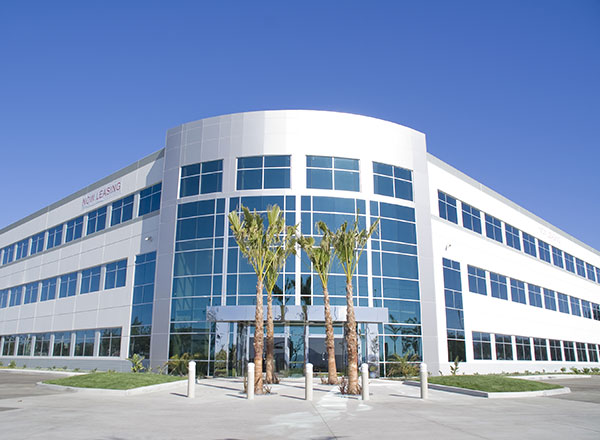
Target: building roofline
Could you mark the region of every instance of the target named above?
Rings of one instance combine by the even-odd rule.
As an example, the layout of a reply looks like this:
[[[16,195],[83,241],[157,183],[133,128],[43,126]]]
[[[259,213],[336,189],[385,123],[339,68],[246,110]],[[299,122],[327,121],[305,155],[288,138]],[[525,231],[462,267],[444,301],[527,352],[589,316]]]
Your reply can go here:
[[[520,213],[541,224],[549,229],[553,232],[600,256],[600,251],[585,243],[559,228],[533,213],[527,210],[499,193],[486,186],[464,173],[445,162],[428,152],[428,160],[441,168],[488,195],[508,205]]]
[[[5,233],[35,218],[47,213],[56,208],[84,195],[98,187],[108,183],[159,159],[164,157],[165,147],[159,150],[103,178],[81,189],[76,192],[57,201],[1,229],[0,230],[0,234]]]

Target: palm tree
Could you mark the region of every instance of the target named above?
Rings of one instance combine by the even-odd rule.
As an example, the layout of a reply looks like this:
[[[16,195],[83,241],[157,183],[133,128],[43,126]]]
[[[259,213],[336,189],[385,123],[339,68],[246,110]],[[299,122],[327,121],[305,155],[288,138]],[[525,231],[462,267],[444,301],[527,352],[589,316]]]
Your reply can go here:
[[[279,207],[276,205],[267,209],[268,226],[265,231],[262,216],[255,211],[251,213],[247,207],[242,206],[243,214],[243,221],[234,210],[228,216],[232,232],[241,252],[253,268],[257,276],[254,345],[255,355],[254,361],[255,365],[255,394],[263,394],[262,360],[263,354],[263,322],[264,318],[263,305],[263,287],[266,274],[273,263],[274,255],[270,250],[278,246],[282,239],[281,235],[285,228],[285,222]]]
[[[352,279],[357,267],[361,255],[369,239],[375,230],[379,221],[379,218],[372,224],[368,230],[364,229],[360,229],[358,215],[350,229],[345,221],[335,233],[332,242],[336,255],[342,266],[346,279],[346,292],[347,312],[345,333],[348,358],[348,394],[359,394],[358,373],[358,362],[356,322],[353,300],[353,292]]]
[[[269,258],[272,262],[266,272],[265,285],[267,292],[267,342],[266,365],[266,383],[270,384],[275,382],[274,371],[274,328],[272,304],[272,294],[278,277],[283,267],[288,256],[295,253],[296,235],[296,226],[288,226],[286,236],[273,248],[268,250]]]
[[[335,255],[332,248],[333,233],[329,229],[323,221],[319,221],[316,225],[323,235],[320,242],[319,246],[315,248],[315,241],[313,237],[309,237],[299,236],[298,242],[309,258],[320,278],[322,284],[324,299],[324,313],[326,332],[326,345],[328,357],[328,384],[335,384],[338,382],[335,355],[334,334],[330,306],[328,287],[328,280],[331,264]]]

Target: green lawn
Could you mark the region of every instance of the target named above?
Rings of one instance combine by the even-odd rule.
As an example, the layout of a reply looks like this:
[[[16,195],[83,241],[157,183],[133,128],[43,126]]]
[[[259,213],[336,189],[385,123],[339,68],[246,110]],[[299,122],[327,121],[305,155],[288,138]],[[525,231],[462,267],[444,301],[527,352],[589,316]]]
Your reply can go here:
[[[459,375],[455,376],[438,376],[429,378],[430,383],[457,387],[488,392],[518,392],[547,390],[561,388],[561,386],[549,384],[541,382],[507,377],[498,375]]]
[[[89,374],[67,377],[54,380],[45,381],[44,383],[51,384],[74,387],[87,388],[95,388],[119,390],[125,390],[152,385],[184,380],[186,378],[182,377],[148,373],[128,373],[106,372],[98,372]]]

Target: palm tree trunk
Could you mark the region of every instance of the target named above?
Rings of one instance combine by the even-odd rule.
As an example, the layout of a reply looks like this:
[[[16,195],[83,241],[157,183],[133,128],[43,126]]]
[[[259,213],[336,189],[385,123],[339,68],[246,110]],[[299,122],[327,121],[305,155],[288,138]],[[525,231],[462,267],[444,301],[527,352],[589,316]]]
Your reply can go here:
[[[353,290],[352,281],[350,280],[346,285],[347,312],[346,323],[346,341],[348,353],[348,394],[359,394],[358,373],[358,363],[356,321],[353,303]]]
[[[330,306],[329,294],[328,291],[327,286],[323,286],[324,302],[324,308],[326,332],[326,343],[328,359],[328,384],[335,384],[338,382],[335,356],[334,334]]]
[[[255,367],[255,394],[263,394],[263,341],[264,337],[263,324],[264,317],[263,313],[263,282],[259,279],[256,287],[257,291],[256,298],[255,324],[254,341],[254,345],[255,355],[254,359]]]
[[[272,300],[272,292],[267,292],[267,330],[266,334],[267,340],[266,367],[266,383],[270,384],[274,383],[274,325],[273,321]]]

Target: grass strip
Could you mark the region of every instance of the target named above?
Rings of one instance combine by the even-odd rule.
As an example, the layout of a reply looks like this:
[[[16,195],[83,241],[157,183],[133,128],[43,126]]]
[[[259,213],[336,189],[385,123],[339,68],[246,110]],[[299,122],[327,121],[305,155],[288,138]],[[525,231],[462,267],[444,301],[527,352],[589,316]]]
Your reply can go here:
[[[44,381],[44,383],[58,385],[83,388],[92,388],[118,390],[127,390],[147,386],[184,380],[184,377],[173,376],[149,373],[129,373],[107,372],[98,372],[89,374],[68,377],[52,380]]]
[[[515,392],[538,391],[561,388],[561,386],[542,382],[507,377],[499,375],[458,375],[456,376],[437,376],[428,378],[430,383],[450,386],[487,392]]]

